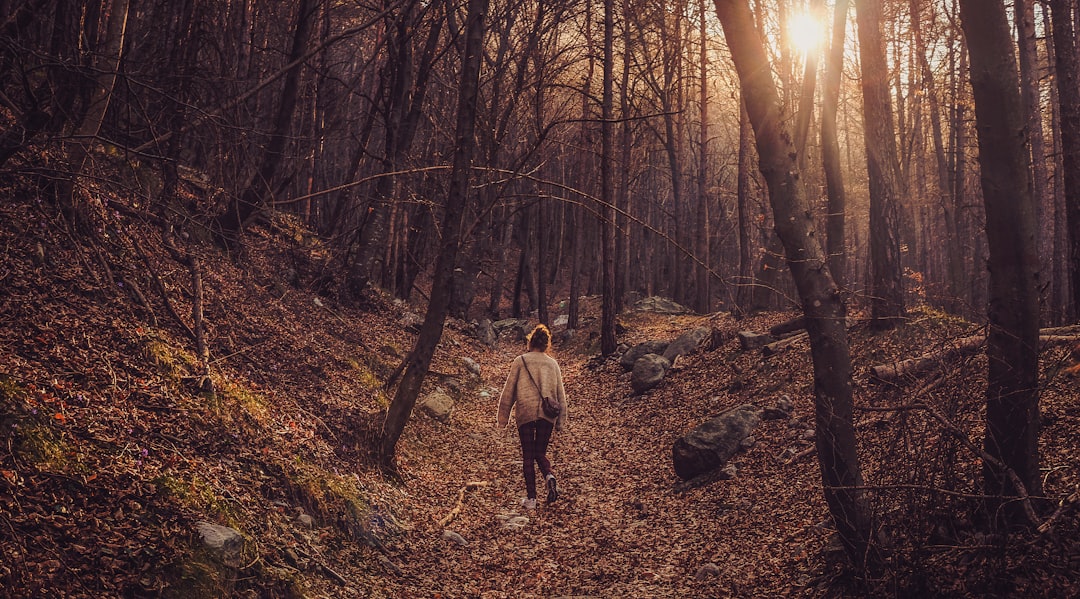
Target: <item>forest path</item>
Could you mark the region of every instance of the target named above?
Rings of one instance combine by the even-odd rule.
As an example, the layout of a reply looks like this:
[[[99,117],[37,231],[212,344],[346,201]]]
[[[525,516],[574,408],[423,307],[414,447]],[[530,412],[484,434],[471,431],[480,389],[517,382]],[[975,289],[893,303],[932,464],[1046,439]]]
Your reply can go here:
[[[510,363],[521,348],[502,345],[480,359],[487,397],[459,403],[449,426],[415,418],[401,457],[416,476],[407,483],[407,491],[416,497],[419,512],[409,515],[417,528],[392,550],[391,556],[407,573],[387,595],[461,597],[703,597],[780,592],[783,578],[809,578],[804,541],[791,541],[824,518],[824,510],[812,489],[817,476],[811,460],[790,468],[784,476],[749,476],[676,495],[670,454],[672,441],[686,430],[738,399],[717,397],[712,387],[702,387],[699,378],[681,377],[678,368],[653,395],[630,397],[628,377],[614,360],[590,365],[583,354],[553,351],[563,370],[569,405],[569,424],[555,434],[549,452],[562,496],[553,505],[545,505],[542,486],[538,506],[523,529],[507,530],[497,515],[521,514],[520,500],[524,495],[520,449],[515,428],[496,429],[496,401]],[[736,460],[738,467],[766,473],[780,468],[771,457],[782,449],[763,442]],[[455,505],[459,490],[471,481],[488,481],[491,485],[466,492],[462,513],[446,527],[469,541],[465,547],[443,538],[438,523]],[[756,509],[758,500],[793,502],[792,522],[774,522],[771,509]],[[658,321],[671,329],[649,332],[657,338],[672,337],[693,322],[665,317]],[[697,579],[696,574],[708,563],[719,565],[719,571]],[[825,542],[824,532],[809,540],[816,544]],[[784,433],[782,424],[763,423]]]

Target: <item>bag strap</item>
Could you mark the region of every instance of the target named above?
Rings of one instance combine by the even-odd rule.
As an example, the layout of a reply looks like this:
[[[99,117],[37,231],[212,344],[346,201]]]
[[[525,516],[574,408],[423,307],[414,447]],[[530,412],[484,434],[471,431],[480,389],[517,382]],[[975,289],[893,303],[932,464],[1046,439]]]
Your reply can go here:
[[[543,398],[543,393],[540,387],[536,382],[532,375],[527,363],[527,362],[522,354],[521,358],[522,362],[527,374],[540,395]]]

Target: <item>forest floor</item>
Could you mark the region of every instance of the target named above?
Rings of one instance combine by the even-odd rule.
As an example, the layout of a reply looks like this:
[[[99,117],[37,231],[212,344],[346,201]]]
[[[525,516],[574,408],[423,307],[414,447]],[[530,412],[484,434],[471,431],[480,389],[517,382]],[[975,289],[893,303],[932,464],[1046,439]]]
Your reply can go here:
[[[921,410],[879,411],[918,400],[933,406],[976,445],[981,445],[986,358],[979,352],[921,380],[896,386],[871,383],[868,366],[943,348],[979,327],[922,306],[897,330],[874,334],[856,317],[851,332],[860,458],[887,563],[880,580],[859,581],[844,564],[825,506],[813,443],[802,438],[813,419],[812,377],[805,340],[772,357],[740,349],[735,330],[764,331],[795,313],[764,313],[737,321],[726,313],[675,316],[633,311],[620,315],[621,343],[670,339],[699,325],[718,330],[723,341],[680,359],[657,388],[636,397],[617,359],[597,357],[598,300],[586,298],[583,329],[551,351],[562,367],[569,399],[569,422],[550,447],[563,497],[507,527],[524,494],[516,431],[495,428],[496,399],[511,359],[523,350],[520,339],[502,338],[492,347],[473,339],[467,322],[449,322],[423,392],[442,387],[457,403],[447,423],[416,410],[397,449],[403,482],[388,481],[374,468],[370,447],[389,397],[382,385],[416,340],[409,328],[423,309],[373,293],[358,306],[317,285],[329,257],[318,241],[285,217],[274,216],[250,228],[243,249],[232,260],[207,244],[183,241],[178,252],[200,258],[214,395],[201,392],[190,315],[194,296],[190,268],[166,252],[153,216],[117,199],[97,205],[101,228],[94,243],[72,237],[51,206],[15,198],[33,197],[12,189],[0,209],[0,514],[0,597],[447,597],[1066,596],[1080,595],[1080,510],[1066,499],[1080,488],[1080,400],[1076,379],[1060,375],[1068,353],[1058,346],[1042,353],[1042,432],[1040,443],[1044,496],[1063,505],[1046,533],[986,534],[978,516],[981,462],[969,447]],[[755,431],[756,443],[733,458],[735,477],[678,493],[670,456],[674,439],[725,409],[747,403],[769,408],[784,394],[795,403],[793,420],[764,420]],[[233,527],[244,539],[232,552],[207,549],[196,529],[200,520]],[[479,363],[480,376],[470,374],[464,357]],[[443,525],[461,497],[461,511]]]

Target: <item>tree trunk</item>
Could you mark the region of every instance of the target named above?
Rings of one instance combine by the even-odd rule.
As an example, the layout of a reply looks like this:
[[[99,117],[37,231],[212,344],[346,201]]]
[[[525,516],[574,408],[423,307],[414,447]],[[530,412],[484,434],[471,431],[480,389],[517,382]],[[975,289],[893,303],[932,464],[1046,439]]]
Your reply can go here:
[[[1025,119],[1008,20],[1003,2],[960,0],[961,16],[970,58],[971,81],[974,95],[981,177],[986,213],[986,228],[989,251],[989,269],[987,425],[984,448],[1014,471],[1027,490],[1011,489],[1006,472],[984,460],[984,477],[987,495],[1014,497],[1041,493],[1038,451],[1039,414],[1038,401],[1038,258],[1035,237],[1035,206],[1032,199],[1028,149],[1024,143]],[[1011,521],[1024,514],[1004,499],[991,505],[991,515],[1004,506]]]
[[[613,50],[614,4],[613,0],[604,0],[604,42],[602,114],[600,221],[601,225],[602,291],[601,338],[601,354],[607,356],[615,351],[617,344],[615,329],[615,274],[614,270],[615,248],[615,220],[613,180]]]
[[[826,220],[828,266],[837,285],[843,287],[847,270],[845,237],[846,198],[842,172],[836,122],[840,87],[843,71],[845,38],[849,0],[837,0],[834,9],[831,44],[824,76],[821,125],[822,158],[828,198],[827,221]]]
[[[386,415],[380,442],[380,464],[384,472],[397,474],[395,454],[397,442],[417,400],[423,380],[428,371],[434,351],[440,339],[453,291],[452,278],[459,251],[462,224],[466,209],[472,158],[475,146],[474,135],[480,70],[483,51],[484,20],[489,0],[469,0],[465,29],[465,43],[460,80],[453,160],[438,256],[436,261],[430,301],[415,347],[406,359],[406,367],[401,381]]]
[[[94,90],[86,112],[74,133],[74,142],[70,144],[68,160],[73,170],[71,178],[59,187],[61,207],[77,230],[84,234],[93,234],[93,228],[89,221],[89,215],[79,199],[77,180],[83,173],[88,157],[103,124],[112,96],[122,58],[129,8],[128,0],[116,0],[110,5],[104,47],[93,61],[93,68],[98,73]]]
[[[1030,147],[1033,201],[1036,208],[1037,249],[1039,256],[1038,270],[1043,284],[1048,281],[1051,272],[1053,240],[1053,206],[1051,197],[1047,192],[1048,170],[1047,170],[1041,105],[1040,80],[1037,63],[1038,58],[1034,20],[1034,0],[1015,0],[1015,19],[1017,30],[1021,88],[1025,124]],[[1062,317],[1054,312],[1052,301],[1046,301],[1048,315],[1054,320]]]
[[[1066,318],[1070,320],[1078,314],[1077,305],[1080,301],[1080,59],[1077,54],[1074,26],[1072,19],[1072,3],[1068,0],[1049,0],[1052,17],[1052,30],[1055,55],[1059,107],[1065,211],[1064,218],[1067,232],[1066,261],[1069,266],[1068,274],[1071,284],[1071,294],[1066,305]]]
[[[710,263],[710,254],[708,174],[709,163],[708,140],[709,117],[708,102],[708,61],[706,23],[707,4],[706,0],[701,0],[700,8],[699,38],[700,98],[699,159],[697,178],[698,189],[696,261],[696,310],[703,314],[711,313],[711,296],[709,267]]]
[[[286,146],[298,96],[301,66],[297,64],[285,76],[280,101],[273,123],[272,134],[263,152],[260,165],[256,173],[245,189],[231,201],[224,213],[217,217],[215,235],[220,245],[228,246],[251,214],[268,200],[272,194],[271,183],[278,169]],[[305,54],[311,28],[314,0],[302,0],[298,7],[295,30],[287,63],[297,62]]]
[[[737,178],[737,197],[739,252],[739,272],[736,302],[740,314],[745,314],[752,304],[752,299],[755,294],[755,284],[751,243],[751,221],[749,196],[750,192],[750,158],[752,132],[745,104],[745,94],[740,92],[739,102],[740,108]]]
[[[882,19],[882,0],[855,0],[861,65],[865,134],[865,141],[870,197],[870,250],[872,275],[871,304],[871,326],[879,330],[893,327],[904,314],[904,304],[900,250],[898,205],[900,186],[898,171],[896,142],[888,81],[889,72],[881,33]]]
[[[749,7],[744,0],[715,0],[716,7],[740,80],[749,117],[756,136],[760,169],[768,186],[778,234],[784,245],[789,266],[800,296],[810,339],[815,382],[817,449],[826,500],[847,553],[857,566],[875,574],[879,560],[872,546],[872,526],[867,499],[857,488],[862,484],[852,419],[853,403],[850,354],[845,326],[846,308],[826,265],[826,257],[817,239],[807,201],[799,181],[794,149],[780,110],[780,101],[773,81],[763,42],[755,28]]]

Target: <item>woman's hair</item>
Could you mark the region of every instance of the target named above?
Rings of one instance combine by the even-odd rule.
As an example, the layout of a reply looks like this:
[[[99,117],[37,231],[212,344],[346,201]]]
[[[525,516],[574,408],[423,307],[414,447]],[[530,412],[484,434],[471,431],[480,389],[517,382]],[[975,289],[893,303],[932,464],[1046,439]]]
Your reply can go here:
[[[550,347],[551,337],[550,331],[544,324],[538,324],[527,337],[528,349],[544,352]]]

